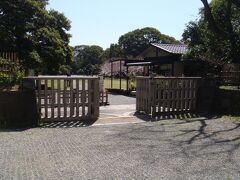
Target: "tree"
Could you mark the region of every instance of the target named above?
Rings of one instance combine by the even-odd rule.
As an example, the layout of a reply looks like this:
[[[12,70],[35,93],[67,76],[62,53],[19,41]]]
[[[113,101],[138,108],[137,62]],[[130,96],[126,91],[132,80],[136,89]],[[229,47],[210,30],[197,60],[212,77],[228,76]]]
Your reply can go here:
[[[54,74],[58,73],[60,66],[69,63],[72,58],[72,53],[69,44],[70,35],[66,32],[70,29],[70,21],[62,14],[54,10],[46,11],[46,5],[48,4],[48,0],[28,0],[16,1],[4,0],[0,2],[0,22],[1,20],[0,29],[0,51],[17,51],[20,57],[23,68],[28,69],[34,69],[47,74]]]
[[[232,62],[239,62],[239,53],[240,53],[239,49],[240,41],[239,43],[240,32],[239,27],[240,29],[240,14],[239,10],[240,6],[240,0],[213,0],[210,6],[207,0],[201,0],[204,6],[205,18],[208,22],[209,27],[211,31],[220,36],[223,36],[226,41],[229,41],[230,49],[231,49],[230,54],[230,58]]]
[[[74,49],[76,55],[75,58],[75,62],[73,66],[73,69],[74,73],[78,74],[87,75],[95,75],[99,73],[100,71],[100,67],[103,62],[102,56],[104,52],[102,48],[99,46],[94,45],[92,46],[83,45],[79,46],[76,46]]]
[[[214,0],[209,4],[207,0],[202,0],[205,8],[200,10],[200,14],[201,16],[199,20],[194,22],[190,22],[187,27],[183,34],[183,40],[187,43],[189,43],[189,51],[187,55],[193,59],[199,61],[203,61],[207,63],[213,68],[218,71],[220,71],[223,65],[230,62],[239,63],[240,49],[240,14],[238,1],[230,0]]]
[[[148,27],[141,29],[137,29],[133,31],[127,33],[123,35],[119,38],[119,45],[121,48],[125,56],[132,56],[134,57],[138,55],[149,46],[150,43],[179,43],[175,38],[162,34],[156,29],[149,27]]]

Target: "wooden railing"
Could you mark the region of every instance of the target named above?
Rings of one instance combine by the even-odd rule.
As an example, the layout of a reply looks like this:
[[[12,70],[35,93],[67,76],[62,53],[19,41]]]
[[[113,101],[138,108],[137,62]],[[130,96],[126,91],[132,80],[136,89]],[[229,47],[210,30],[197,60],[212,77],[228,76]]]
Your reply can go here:
[[[222,85],[233,85],[240,86],[240,71],[222,71],[220,75],[220,76],[219,80]]]
[[[0,56],[1,58],[9,60],[13,62],[18,62],[19,60],[18,56],[16,52],[0,52]]]
[[[52,121],[61,121],[76,120],[97,119],[99,116],[99,77],[75,76],[68,77],[66,76],[41,76],[37,77],[28,77],[24,79],[25,83],[25,88],[30,81],[30,87],[33,86],[36,91],[37,102],[40,115],[43,122]]]
[[[173,77],[159,78],[141,77],[137,77],[137,85],[136,96],[137,100],[136,109],[139,112],[144,112],[153,116],[164,113],[183,112],[188,112],[196,110],[197,93],[198,85],[198,81],[201,79],[197,77],[196,78],[188,77]]]
[[[0,52],[0,70],[1,76],[5,76],[5,78],[8,78],[10,80],[13,76],[14,71],[15,71],[19,64],[18,65],[19,59],[18,61],[17,53],[13,52]]]

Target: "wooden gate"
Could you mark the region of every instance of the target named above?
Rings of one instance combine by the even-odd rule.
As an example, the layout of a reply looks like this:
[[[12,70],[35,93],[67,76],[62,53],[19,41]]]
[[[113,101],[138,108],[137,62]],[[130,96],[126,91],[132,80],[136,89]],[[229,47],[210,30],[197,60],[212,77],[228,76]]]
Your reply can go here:
[[[37,103],[42,122],[55,121],[66,121],[92,119],[97,119],[99,116],[99,77],[77,76],[73,76],[69,77],[65,76],[40,76],[36,77],[29,77],[24,79],[34,81],[36,91]]]
[[[138,112],[142,111],[153,116],[164,113],[183,112],[188,112],[196,110],[197,93],[198,85],[198,81],[202,78],[196,77],[161,77],[157,78],[143,77],[137,77],[137,92],[136,90],[137,100],[136,109]]]

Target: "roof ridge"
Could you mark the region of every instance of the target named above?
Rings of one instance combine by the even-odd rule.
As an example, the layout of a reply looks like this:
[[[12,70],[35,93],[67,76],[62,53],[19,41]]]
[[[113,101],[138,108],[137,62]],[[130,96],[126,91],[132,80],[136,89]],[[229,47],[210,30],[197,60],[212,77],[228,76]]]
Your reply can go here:
[[[158,45],[168,45],[181,46],[189,46],[185,44],[178,44],[164,43],[151,43],[151,44],[155,45],[153,44]]]

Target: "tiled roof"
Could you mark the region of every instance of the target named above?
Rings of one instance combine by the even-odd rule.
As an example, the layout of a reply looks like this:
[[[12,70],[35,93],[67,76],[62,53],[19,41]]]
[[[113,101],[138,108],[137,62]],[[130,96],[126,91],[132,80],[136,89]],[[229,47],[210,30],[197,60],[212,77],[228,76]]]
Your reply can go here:
[[[150,44],[156,47],[161,49],[170,53],[177,54],[185,54],[187,51],[187,45],[179,44],[165,44],[155,43]]]

